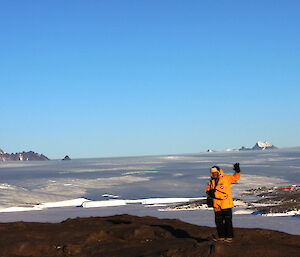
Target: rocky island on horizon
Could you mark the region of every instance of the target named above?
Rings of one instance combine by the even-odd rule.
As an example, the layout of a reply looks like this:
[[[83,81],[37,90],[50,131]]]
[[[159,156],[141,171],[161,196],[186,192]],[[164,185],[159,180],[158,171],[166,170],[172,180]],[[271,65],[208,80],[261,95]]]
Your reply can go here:
[[[277,147],[270,143],[266,141],[262,142],[264,141],[259,141],[251,148],[247,148],[243,146],[239,149],[239,151],[243,151],[256,150],[268,150],[277,149]]]
[[[14,153],[8,153],[0,149],[0,161],[34,161],[49,160],[49,158],[42,154],[39,154],[32,151],[24,152],[26,151]]]
[[[260,151],[269,150],[278,149],[277,147],[270,143],[266,141],[259,141],[251,148],[245,147],[243,146],[239,149],[226,149],[225,151],[229,152],[234,151]],[[217,152],[219,151],[208,149],[207,152]]]
[[[68,160],[72,160],[71,159],[67,154],[62,160],[64,161]]]

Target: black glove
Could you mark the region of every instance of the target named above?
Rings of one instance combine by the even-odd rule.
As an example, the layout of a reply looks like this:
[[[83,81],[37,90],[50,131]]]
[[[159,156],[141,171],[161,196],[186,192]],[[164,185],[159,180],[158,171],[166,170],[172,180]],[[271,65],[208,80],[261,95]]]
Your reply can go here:
[[[240,171],[239,163],[235,163],[233,169],[236,173],[240,173],[241,169]]]
[[[212,189],[206,192],[209,197],[214,198],[215,196],[215,191],[217,190],[214,189]]]

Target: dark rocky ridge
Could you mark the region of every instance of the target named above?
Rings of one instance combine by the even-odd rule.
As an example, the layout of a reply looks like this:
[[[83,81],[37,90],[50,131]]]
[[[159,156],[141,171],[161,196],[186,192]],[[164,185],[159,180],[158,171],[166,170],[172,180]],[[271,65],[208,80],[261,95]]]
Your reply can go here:
[[[215,233],[215,228],[192,225],[179,220],[165,219],[160,219],[152,217],[139,217],[127,215],[118,215],[109,217],[69,219],[60,223],[30,223],[20,222],[0,224],[0,256],[5,257],[27,256],[38,257],[72,256],[77,257],[94,257],[98,256],[113,257],[197,257],[241,257],[294,257],[299,256],[300,244],[300,236],[270,230],[235,228],[236,237],[233,243],[216,242],[212,240]]]
[[[26,151],[15,153],[5,153],[5,152],[1,150],[0,153],[0,161],[36,161],[45,160],[49,160],[49,158],[42,154],[39,154],[32,151],[24,152]]]

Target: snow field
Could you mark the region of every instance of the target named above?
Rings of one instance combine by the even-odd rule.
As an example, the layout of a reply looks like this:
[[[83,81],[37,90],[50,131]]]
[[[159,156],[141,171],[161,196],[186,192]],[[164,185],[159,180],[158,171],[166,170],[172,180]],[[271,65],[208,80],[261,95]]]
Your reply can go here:
[[[118,206],[123,206],[129,204],[153,205],[160,204],[166,204],[186,202],[195,200],[204,199],[202,198],[151,198],[147,199],[125,200],[116,200],[114,199],[98,201],[93,201],[83,198],[74,199],[63,201],[43,203],[29,207],[19,207],[19,206],[0,209],[0,212],[13,212],[32,211],[41,210],[49,208],[72,207],[95,208],[107,207]]]

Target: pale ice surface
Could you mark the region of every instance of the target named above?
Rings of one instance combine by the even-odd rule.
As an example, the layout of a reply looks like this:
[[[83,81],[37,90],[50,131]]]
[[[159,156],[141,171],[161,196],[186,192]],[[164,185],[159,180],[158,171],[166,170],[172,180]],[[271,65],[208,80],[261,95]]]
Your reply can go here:
[[[234,197],[239,198],[245,190],[265,186],[270,187],[291,184],[300,184],[300,148],[268,151],[226,152],[205,153],[178,155],[111,158],[83,159],[72,160],[67,162],[58,160],[35,162],[0,162],[0,174],[1,178],[0,191],[0,222],[24,220],[29,221],[56,222],[73,217],[103,216],[128,213],[128,214],[145,216],[150,215],[162,218],[178,218],[185,221],[201,225],[214,226],[213,214],[212,210],[203,209],[180,211],[158,211],[164,207],[156,205],[166,205],[170,203],[181,202],[205,196],[204,188],[209,178],[209,168],[214,165],[219,165],[228,173],[232,173],[232,163],[240,162],[242,170],[242,176],[240,181],[232,187]],[[258,227],[279,230],[294,234],[300,234],[300,217],[273,217],[249,214],[241,205],[233,211],[238,215],[234,215],[234,225],[241,227]]]

